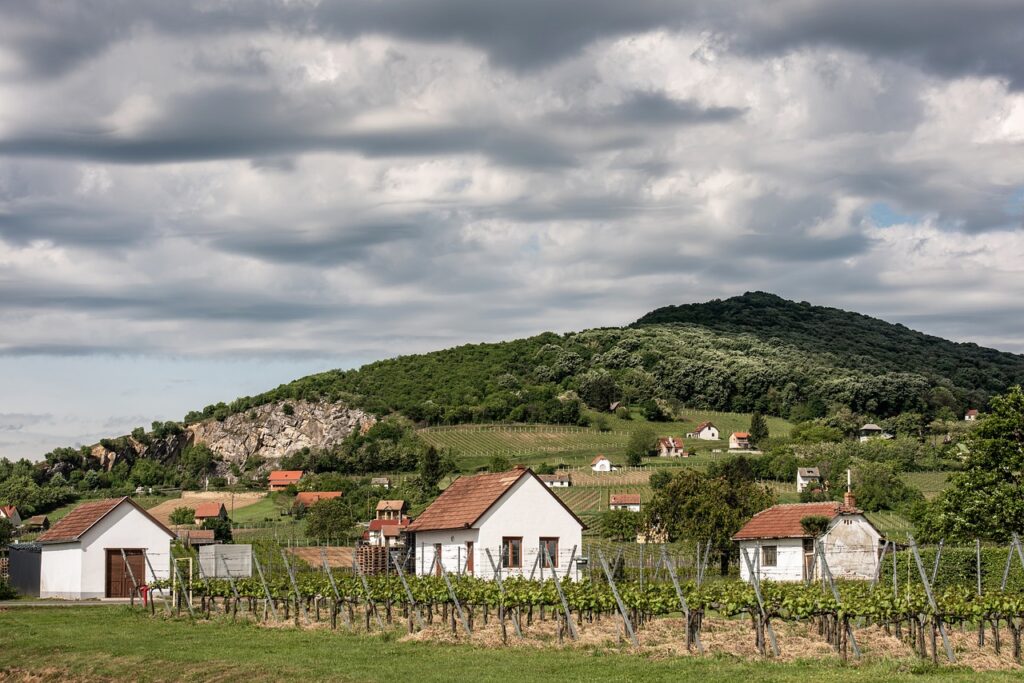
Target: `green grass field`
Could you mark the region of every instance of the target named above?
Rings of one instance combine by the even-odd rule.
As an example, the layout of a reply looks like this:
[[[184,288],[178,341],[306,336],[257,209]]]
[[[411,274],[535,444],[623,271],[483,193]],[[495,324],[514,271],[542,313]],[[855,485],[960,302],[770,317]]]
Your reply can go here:
[[[267,628],[225,621],[192,623],[152,617],[125,607],[0,609],[0,680],[21,681],[149,681],[202,680],[260,682],[286,679],[381,682],[401,680],[422,682],[466,680],[482,683],[522,680],[570,683],[577,681],[664,681],[699,680],[709,683],[743,680],[766,681],[906,681],[926,679],[949,681],[1019,681],[1019,673],[1008,672],[980,674],[963,669],[935,669],[916,660],[876,660],[856,667],[834,661],[798,661],[787,663],[748,661],[723,656],[689,657],[635,655],[613,648],[593,646],[576,650],[497,648],[483,646],[400,641],[398,633],[370,636],[323,629],[302,631],[289,627]]]
[[[924,472],[910,472],[902,474],[901,477],[907,484],[921,490],[925,497],[930,500],[937,496],[947,486],[950,474],[949,472],[933,471],[926,471]]]

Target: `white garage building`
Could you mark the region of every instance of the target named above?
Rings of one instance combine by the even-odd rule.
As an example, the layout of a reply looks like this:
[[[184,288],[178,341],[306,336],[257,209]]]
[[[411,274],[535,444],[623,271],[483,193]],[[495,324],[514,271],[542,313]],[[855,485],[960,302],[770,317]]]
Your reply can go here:
[[[168,579],[170,570],[170,544],[174,534],[129,497],[86,502],[80,505],[38,537],[37,542],[42,546],[40,570],[40,598],[81,599],[130,597],[133,590],[132,573],[139,584],[150,584],[155,579]]]
[[[408,532],[415,534],[416,574],[424,575],[440,573],[435,558],[443,565],[445,572],[491,578],[495,575],[490,560],[500,565],[502,575],[549,576],[551,564],[545,559],[550,553],[559,577],[570,576],[577,579],[574,557],[581,557],[584,523],[528,468],[523,467],[504,472],[458,478],[408,527]]]

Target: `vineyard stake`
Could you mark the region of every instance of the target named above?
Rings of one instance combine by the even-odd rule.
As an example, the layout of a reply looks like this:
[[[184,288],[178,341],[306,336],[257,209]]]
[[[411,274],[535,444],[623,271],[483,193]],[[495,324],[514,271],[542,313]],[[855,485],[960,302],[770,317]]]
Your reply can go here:
[[[937,576],[944,544],[944,539],[940,539],[936,554],[935,560],[932,573],[931,580],[933,586],[936,582]]]
[[[168,613],[172,612],[170,602],[165,592],[164,588],[160,587],[161,598]],[[154,568],[148,556],[148,554],[144,549],[143,555],[151,573],[155,580],[158,579]]]
[[[674,569],[665,556],[665,548],[663,544],[662,549],[662,558],[672,582],[675,592],[680,603],[687,622],[686,631],[686,646],[689,651],[691,648],[690,638],[691,628],[691,616],[688,604],[682,592]],[[704,654],[704,650],[699,633],[699,629],[695,629],[694,634],[698,650],[702,654]]]
[[[598,556],[621,615],[626,630],[634,646],[639,648],[639,642],[628,617],[627,612],[616,587],[613,577],[602,551],[598,548]]]
[[[440,569],[442,577],[446,585],[450,595],[457,609],[459,620],[468,637],[472,637],[472,633],[465,619],[462,607],[456,595],[448,576],[448,574],[436,553],[434,557],[435,565]]]
[[[833,578],[824,553],[823,544],[819,541],[815,541],[816,551],[820,557],[823,577],[823,581],[827,581],[837,605],[841,605],[840,595]],[[861,652],[852,627],[846,620],[846,629],[856,660],[861,658]]]
[[[932,589],[918,551],[917,545],[912,536],[908,534],[911,549],[931,607],[933,611],[934,618],[938,620],[938,607],[933,594]],[[948,640],[943,622],[939,619],[938,627],[948,659],[952,663],[956,661],[952,648]]]
[[[321,547],[320,551],[321,555],[322,566],[328,577],[336,600],[336,610],[341,611],[346,627],[352,627],[347,610],[340,609],[341,597],[337,587],[336,582],[328,562],[325,549]]]
[[[290,579],[290,581],[296,597],[297,612],[301,604],[302,613],[305,617],[307,623],[310,623],[309,615],[299,590],[293,569],[283,548],[280,552]],[[298,612],[296,615],[296,619],[298,622]]]
[[[881,555],[878,560],[877,566],[871,582],[872,590],[873,591],[879,581],[885,557],[889,547],[889,541],[886,541]]]
[[[384,631],[384,625],[377,609],[376,605],[371,596],[367,580],[358,563],[355,553],[353,553],[353,567],[361,582],[368,605],[372,612],[380,629]]]
[[[554,581],[564,611],[564,615],[569,631],[571,639],[575,641],[578,639],[578,634],[565,596],[562,590],[557,574],[555,561],[548,549],[546,545],[542,544],[542,548],[546,557],[550,563],[551,575]]]
[[[403,586],[404,590],[416,617],[419,629],[423,630],[424,626],[419,606],[415,599],[405,578],[404,573],[399,563],[389,552],[388,556],[395,566],[398,575]]]
[[[136,579],[133,571],[127,559],[124,549],[122,548],[120,552],[126,567],[133,586],[133,591],[131,597],[131,604],[134,608],[135,594],[137,593],[141,594],[139,590],[139,585]]]
[[[741,552],[751,578],[751,582],[754,588],[762,621],[769,636],[774,654],[777,658],[781,653],[775,635],[766,612],[760,586],[759,578],[753,564],[750,559],[746,548],[742,548]]]
[[[490,552],[489,548],[485,548],[485,552],[492,567],[492,570],[499,586],[502,625],[504,625],[505,613],[505,595],[501,573],[501,568],[494,560]],[[511,618],[516,633],[519,638],[524,638],[517,618]]]
[[[981,552],[980,539],[975,538],[976,562],[976,594],[979,599],[982,595],[981,557]],[[983,648],[985,639],[984,632],[984,619],[979,620],[978,635],[978,646]]]
[[[253,552],[253,560],[257,570],[266,598],[266,603],[275,621],[277,621],[278,617],[274,606],[274,602],[265,579],[262,567],[258,559],[257,555]],[[266,609],[263,616],[265,620],[266,613]]]
[[[186,606],[187,606],[190,617],[194,618],[194,613],[190,595],[188,591],[185,590],[185,585],[176,562],[172,559],[172,566],[178,583],[185,598]]]

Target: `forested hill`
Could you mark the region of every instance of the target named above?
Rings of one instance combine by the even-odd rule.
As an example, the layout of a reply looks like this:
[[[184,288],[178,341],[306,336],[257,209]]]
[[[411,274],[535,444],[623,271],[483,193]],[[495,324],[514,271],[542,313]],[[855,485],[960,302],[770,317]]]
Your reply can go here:
[[[965,344],[957,344],[857,314],[788,301],[769,294],[756,293],[721,301],[659,309],[629,327],[596,329],[559,335],[552,333],[502,343],[476,344],[371,363],[357,370],[332,371],[302,378],[260,395],[207,407],[186,416],[186,421],[225,416],[269,402],[296,399],[340,401],[381,415],[397,411],[422,424],[506,421],[571,423],[584,421],[584,406],[604,411],[616,400],[650,409],[694,408],[747,412],[756,410],[793,419],[817,417],[839,406],[879,419],[912,411],[925,419],[959,417],[967,407],[984,408],[990,396],[1024,380],[1024,357]]]
[[[938,379],[944,378],[959,387],[999,392],[1012,385],[1024,383],[1024,356],[982,347],[972,343],[957,343],[858,313],[787,300],[773,294],[762,292],[749,292],[729,299],[659,308],[641,317],[633,327],[677,323],[687,323],[722,332],[751,334],[762,340],[775,340],[811,353],[829,355],[838,366],[868,371],[911,372]]]

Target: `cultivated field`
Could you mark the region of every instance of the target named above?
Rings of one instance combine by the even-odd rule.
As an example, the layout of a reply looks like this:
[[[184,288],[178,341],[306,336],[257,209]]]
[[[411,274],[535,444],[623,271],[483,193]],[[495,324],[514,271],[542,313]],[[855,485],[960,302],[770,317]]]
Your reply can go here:
[[[216,502],[222,502],[227,508],[230,516],[233,510],[237,512],[247,506],[253,505],[266,498],[266,492],[243,492],[239,493],[223,492],[187,491],[182,493],[181,497],[167,500],[149,509],[150,514],[166,525],[170,525],[170,515],[177,507],[187,507],[194,508],[201,503]]]
[[[935,471],[926,471],[924,472],[910,472],[902,474],[901,478],[909,485],[919,489],[925,496],[929,500],[935,497],[946,488],[950,474],[949,472]]]

